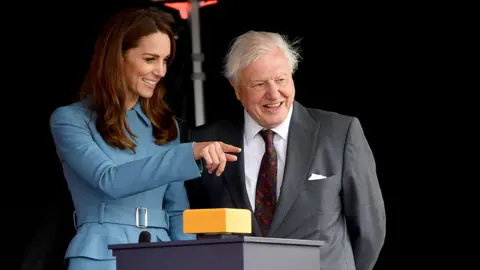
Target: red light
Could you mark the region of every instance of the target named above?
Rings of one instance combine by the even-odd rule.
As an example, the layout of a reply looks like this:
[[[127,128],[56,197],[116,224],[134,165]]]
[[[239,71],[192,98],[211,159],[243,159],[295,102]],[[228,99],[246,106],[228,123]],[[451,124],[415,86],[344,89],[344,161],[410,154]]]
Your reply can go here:
[[[164,3],[165,6],[178,10],[180,14],[180,17],[185,20],[189,18],[188,17],[191,11],[191,3],[189,2],[176,2],[172,3],[171,2],[167,3]],[[218,1],[216,0],[206,0],[204,1],[200,1],[200,7],[205,7],[203,6],[212,5],[218,3]]]

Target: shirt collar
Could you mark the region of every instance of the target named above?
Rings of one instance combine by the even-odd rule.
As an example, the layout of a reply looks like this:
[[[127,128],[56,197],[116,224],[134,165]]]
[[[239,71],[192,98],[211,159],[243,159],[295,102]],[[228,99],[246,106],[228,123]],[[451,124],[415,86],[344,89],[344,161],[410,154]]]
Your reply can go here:
[[[247,144],[257,135],[260,130],[265,129],[257,123],[249,114],[245,109],[244,111],[245,125],[244,134],[246,141]],[[293,110],[293,103],[289,110],[289,112],[286,118],[281,124],[274,128],[271,129],[277,134],[284,140],[286,141],[288,137],[288,134],[290,122]]]
[[[134,107],[132,109],[136,111],[137,114],[147,126],[150,126],[151,122],[150,120],[143,111],[140,101],[138,101]]]
[[[151,125],[151,121],[150,120],[143,111],[140,101],[139,100],[133,108],[132,108],[142,120],[147,126],[149,126]],[[91,94],[88,94],[85,100],[86,100],[87,103],[92,104],[93,102],[93,98]]]

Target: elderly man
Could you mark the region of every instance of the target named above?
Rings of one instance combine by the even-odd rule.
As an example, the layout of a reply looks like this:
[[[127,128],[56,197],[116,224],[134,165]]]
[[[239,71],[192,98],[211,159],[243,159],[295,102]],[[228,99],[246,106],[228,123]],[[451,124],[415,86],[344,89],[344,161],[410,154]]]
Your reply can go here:
[[[205,170],[201,179],[187,182],[192,208],[249,208],[252,212],[253,236],[321,240],[326,242],[321,250],[322,270],[372,270],[384,243],[386,227],[385,208],[377,176],[374,157],[357,118],[323,110],[306,108],[295,100],[295,88],[292,74],[296,71],[299,55],[291,43],[276,33],[249,31],[235,39],[227,55],[225,73],[244,109],[243,119],[206,124],[191,131],[191,141],[210,141],[215,140],[238,146],[243,149],[236,163],[228,164],[220,177]]]

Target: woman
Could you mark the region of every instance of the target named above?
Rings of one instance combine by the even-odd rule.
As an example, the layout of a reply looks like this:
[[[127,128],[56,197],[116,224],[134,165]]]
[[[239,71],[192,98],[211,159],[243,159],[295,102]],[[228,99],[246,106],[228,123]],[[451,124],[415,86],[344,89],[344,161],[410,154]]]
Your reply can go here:
[[[146,230],[152,235],[152,241],[169,241],[195,239],[192,235],[183,234],[182,212],[189,207],[183,181],[199,177],[201,172],[201,158],[210,173],[222,174],[226,161],[236,161],[236,156],[225,152],[240,152],[239,148],[218,142],[179,143],[179,129],[172,113],[163,100],[165,92],[161,79],[165,76],[167,67],[173,60],[175,52],[175,42],[172,32],[162,14],[152,9],[129,9],[121,12],[108,21],[98,39],[90,67],[81,90],[83,100],[56,109],[51,116],[50,127],[75,208],[75,223],[77,233],[70,243],[65,257],[71,270],[82,269],[115,269],[115,259],[107,245],[137,242],[140,232]]]

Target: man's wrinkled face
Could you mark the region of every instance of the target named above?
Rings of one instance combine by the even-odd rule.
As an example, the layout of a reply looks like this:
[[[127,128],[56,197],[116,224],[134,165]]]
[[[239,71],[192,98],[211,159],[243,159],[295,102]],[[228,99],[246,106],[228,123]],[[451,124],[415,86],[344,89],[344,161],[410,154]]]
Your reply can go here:
[[[295,90],[291,68],[285,55],[282,50],[276,48],[257,59],[240,72],[237,83],[231,82],[235,90],[236,96],[251,117],[260,125],[266,128],[273,128],[281,124],[286,118],[294,100]]]

